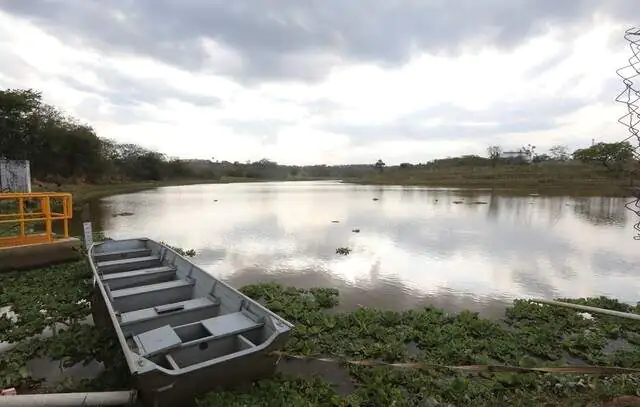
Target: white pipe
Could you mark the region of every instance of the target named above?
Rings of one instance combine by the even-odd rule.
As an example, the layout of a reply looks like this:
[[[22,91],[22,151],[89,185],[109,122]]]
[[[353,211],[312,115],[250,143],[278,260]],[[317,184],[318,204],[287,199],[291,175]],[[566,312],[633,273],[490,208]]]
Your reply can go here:
[[[625,318],[627,319],[640,320],[640,314],[629,313],[625,312],[618,311],[605,309],[582,305],[549,300],[536,299],[532,299],[531,301],[537,303],[549,305],[554,305],[569,308],[575,309],[583,311],[597,313]]]
[[[137,393],[133,390],[128,391],[99,392],[83,393],[70,393],[19,395],[0,396],[0,407],[39,407],[43,406],[60,407],[93,406],[114,406],[131,405],[136,401]]]

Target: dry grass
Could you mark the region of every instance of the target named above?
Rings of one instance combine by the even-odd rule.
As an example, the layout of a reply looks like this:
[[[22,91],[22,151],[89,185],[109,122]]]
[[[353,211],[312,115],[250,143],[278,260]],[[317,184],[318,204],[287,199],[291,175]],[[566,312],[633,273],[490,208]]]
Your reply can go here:
[[[628,188],[632,185],[632,179],[629,172],[619,175],[610,171],[603,166],[574,163],[545,163],[529,165],[506,165],[494,167],[476,167],[464,166],[439,168],[435,167],[418,166],[409,168],[394,167],[386,170],[382,173],[349,181],[366,184],[397,185],[419,185],[439,187],[478,188],[506,189],[534,193],[557,193],[577,195],[629,196]]]

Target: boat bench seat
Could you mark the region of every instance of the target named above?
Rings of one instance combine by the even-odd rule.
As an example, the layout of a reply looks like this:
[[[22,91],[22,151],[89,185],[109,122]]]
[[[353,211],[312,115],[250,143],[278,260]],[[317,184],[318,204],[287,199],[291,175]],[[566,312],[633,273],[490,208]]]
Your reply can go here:
[[[182,341],[171,326],[167,325],[140,334],[133,337],[133,339],[138,349],[139,354],[144,357],[150,357],[181,346],[182,345]]]
[[[176,303],[190,299],[195,282],[182,280],[173,280],[168,282],[132,287],[109,291],[112,304],[115,310],[122,314],[128,312],[164,305],[168,303]]]
[[[185,345],[189,347],[189,343],[184,343],[176,331],[191,326],[201,324],[209,334],[198,339],[197,342],[210,341],[246,332],[264,325],[264,322],[257,322],[242,312],[235,312],[220,316],[203,320],[197,323],[184,325],[174,328],[169,325],[165,325],[133,336],[133,339],[141,356],[150,357]],[[190,341],[192,344],[196,341]]]
[[[194,283],[183,280],[174,280],[172,281],[149,285],[128,288],[116,290],[111,291],[112,300],[116,300],[120,298],[144,294],[149,294],[153,292],[166,290],[180,287],[189,286],[189,287],[194,285]]]
[[[119,322],[125,336],[130,335],[136,335],[166,325],[174,326],[187,324],[200,321],[218,314],[220,300],[214,297],[202,297],[184,301],[156,306],[122,313],[120,316]]]
[[[160,266],[117,273],[113,273],[102,276],[101,280],[106,284],[109,284],[110,290],[116,290],[124,288],[128,288],[135,285],[150,284],[153,282],[165,282],[161,280],[169,280],[175,276],[176,269],[169,266]]]
[[[120,325],[135,323],[165,315],[174,314],[178,312],[183,312],[206,307],[217,306],[220,304],[219,300],[208,297],[201,297],[185,301],[142,309],[120,314]]]
[[[143,257],[151,256],[151,250],[147,248],[137,248],[133,249],[118,250],[109,252],[95,253],[93,255],[94,260],[99,262],[116,260],[128,258]]]
[[[248,331],[252,329],[260,327],[265,324],[262,322],[257,322],[242,312],[234,312],[231,313],[208,319],[201,322],[207,331],[210,332],[213,337],[220,337],[232,335]]]
[[[137,257],[120,259],[116,260],[100,261],[96,265],[99,272],[103,274],[119,272],[123,272],[152,267],[156,267],[160,266],[162,262],[159,256],[146,256],[144,257]]]

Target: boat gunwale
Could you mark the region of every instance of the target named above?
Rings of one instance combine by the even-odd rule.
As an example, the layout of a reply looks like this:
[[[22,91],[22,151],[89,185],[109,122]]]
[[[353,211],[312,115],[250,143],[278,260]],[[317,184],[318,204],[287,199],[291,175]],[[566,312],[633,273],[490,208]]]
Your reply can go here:
[[[275,330],[265,341],[255,347],[238,351],[207,360],[175,370],[162,367],[148,358],[139,355],[131,350],[125,337],[108,294],[93,259],[94,250],[106,242],[93,243],[87,253],[95,282],[99,288],[117,337],[132,375],[139,375],[155,370],[171,376],[178,376],[229,360],[237,357],[259,352],[270,346],[278,336],[289,332],[294,328],[293,324],[265,307],[257,301],[250,298],[225,282],[208,273],[167,245],[148,238],[134,238],[130,239],[114,240],[118,242],[152,242],[174,254],[174,263],[176,258],[180,258],[193,266],[193,268],[207,274],[219,284],[223,285],[236,294],[252,302],[252,306],[256,306],[274,319]],[[144,362],[152,364],[152,369],[142,369]],[[289,330],[280,333],[277,322]]]

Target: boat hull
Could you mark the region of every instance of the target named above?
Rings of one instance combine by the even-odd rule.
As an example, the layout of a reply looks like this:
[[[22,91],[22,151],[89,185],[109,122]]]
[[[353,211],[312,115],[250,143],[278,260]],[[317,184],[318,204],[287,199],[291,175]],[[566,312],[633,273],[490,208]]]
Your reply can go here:
[[[231,287],[209,275],[168,247],[148,239],[132,239],[124,241],[109,241],[106,247],[92,246],[89,253],[95,281],[92,299],[92,314],[96,326],[113,330],[122,348],[132,382],[146,406],[174,406],[191,405],[196,397],[213,390],[234,387],[273,375],[279,358],[273,354],[284,347],[293,325]],[[159,281],[157,276],[167,272],[162,267],[176,269],[175,279]],[[155,255],[160,259],[155,263],[150,259]],[[147,282],[140,279],[145,275],[149,276]]]

